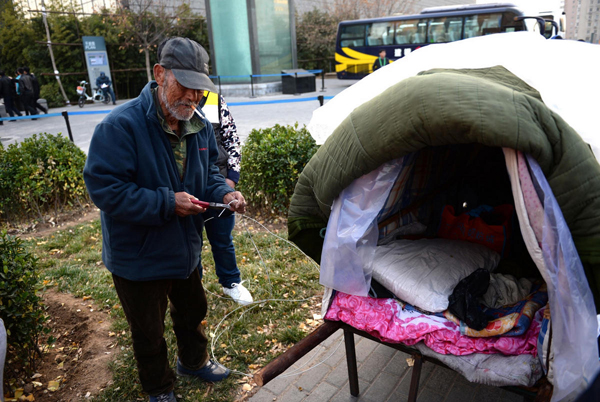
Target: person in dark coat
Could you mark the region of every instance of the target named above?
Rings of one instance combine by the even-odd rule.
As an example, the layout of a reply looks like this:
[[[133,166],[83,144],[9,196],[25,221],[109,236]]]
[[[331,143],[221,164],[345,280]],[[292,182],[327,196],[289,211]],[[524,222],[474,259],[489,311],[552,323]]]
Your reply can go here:
[[[16,88],[17,94],[20,98],[22,105],[27,112],[31,115],[38,115],[37,111],[34,105],[35,103],[33,99],[34,95],[33,88],[33,84],[30,76],[26,74],[24,68],[21,67],[17,70],[19,74],[16,78],[17,82],[17,86]]]
[[[46,114],[48,113],[48,109],[43,107],[38,101],[40,98],[40,87],[39,82],[36,76],[32,73],[30,71],[29,67],[24,67],[26,74],[30,76],[32,82],[33,88],[33,103],[36,108],[42,111]]]
[[[380,68],[390,64],[390,60],[386,57],[386,51],[382,49],[379,53],[379,56],[375,61],[373,65],[373,72],[374,72]]]
[[[116,103],[116,98],[113,90],[111,84],[111,80],[106,76],[104,72],[101,72],[99,77],[96,80],[96,86],[101,89],[102,89],[105,99],[108,93],[110,95],[114,106]],[[103,89],[102,85],[107,85]]]
[[[131,330],[132,342],[142,389],[150,395],[149,402],[177,402],[174,390],[178,378],[171,366],[164,336],[166,311],[170,309],[178,350],[176,373],[210,382],[226,379],[230,371],[211,358],[207,349],[208,342],[203,323],[208,306],[201,278],[203,269],[201,258],[205,208],[197,204],[199,200],[229,204],[235,212],[244,213],[246,205],[243,195],[229,186],[215,164],[219,155],[212,124],[196,111],[206,92],[217,92],[208,75],[209,53],[199,44],[186,38],[170,38],[162,48],[158,64],[154,65],[155,81],[149,82],[138,97],[116,108],[95,128],[84,170],[84,178],[90,197],[101,211],[103,240],[102,257],[106,267],[111,272],[115,288]]]
[[[15,107],[14,101],[16,94],[14,83],[10,77],[6,76],[4,71],[0,71],[0,97],[4,99],[4,103],[7,114],[11,117],[18,116],[22,116],[21,112]],[[10,121],[14,122],[17,120],[12,120]]]

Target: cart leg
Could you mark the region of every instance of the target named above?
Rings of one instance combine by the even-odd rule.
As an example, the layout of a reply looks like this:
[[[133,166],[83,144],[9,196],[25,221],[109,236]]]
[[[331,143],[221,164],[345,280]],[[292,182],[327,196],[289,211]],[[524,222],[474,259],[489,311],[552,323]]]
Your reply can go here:
[[[344,337],[346,354],[348,370],[348,375],[351,395],[356,397],[359,393],[359,387],[357,367],[356,353],[354,341],[354,334],[350,331],[344,328]]]
[[[408,402],[416,402],[417,398],[420,377],[421,373],[422,363],[422,358],[420,354],[413,354],[414,364],[412,369],[412,373],[410,386],[409,393]]]

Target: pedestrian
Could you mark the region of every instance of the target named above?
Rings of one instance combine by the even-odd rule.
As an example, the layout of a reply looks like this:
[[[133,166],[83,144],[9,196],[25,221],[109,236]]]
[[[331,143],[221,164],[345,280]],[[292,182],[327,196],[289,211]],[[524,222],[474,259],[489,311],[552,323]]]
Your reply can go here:
[[[16,90],[17,94],[20,98],[23,107],[25,111],[32,115],[38,115],[35,107],[33,98],[34,96],[33,88],[33,84],[30,76],[26,75],[23,67],[19,67],[17,71],[19,75],[16,78]]]
[[[253,297],[246,287],[242,284],[240,271],[236,262],[235,249],[233,244],[232,231],[235,225],[235,214],[225,214],[219,217],[220,211],[210,210],[203,214],[206,232],[212,251],[216,273],[223,288],[223,292],[241,305],[247,305],[253,302]],[[235,188],[240,176],[241,146],[239,137],[234,119],[223,97],[216,93],[210,93],[207,98],[202,110],[213,126],[219,152],[219,156],[216,165],[230,187]]]
[[[32,73],[30,71],[29,67],[24,67],[25,73],[31,78],[33,89],[33,104],[35,108],[40,110],[44,112],[46,114],[48,113],[48,109],[44,107],[39,103],[40,95],[40,85],[38,80],[36,76]]]
[[[104,72],[100,72],[99,76],[96,80],[96,86],[102,90],[105,98],[110,94],[113,104],[114,105],[116,105],[116,98],[113,90],[111,86],[111,80],[106,76]]]
[[[201,279],[202,268],[201,261],[203,221],[202,214],[207,210],[191,202],[197,199],[231,204],[235,212],[244,213],[246,202],[241,193],[229,187],[215,165],[218,155],[214,132],[210,123],[193,112],[207,91],[217,92],[208,75],[208,54],[202,46],[192,40],[177,37],[169,40],[163,46],[159,61],[153,68],[155,79],[146,85],[138,97],[116,108],[95,128],[84,172],[84,178],[91,198],[100,209],[103,232],[103,261],[112,274],[114,285],[130,327],[139,377],[143,390],[150,395],[150,401],[171,402],[176,401],[173,391],[176,377],[169,365],[166,342],[163,336],[166,310],[169,305],[178,347],[177,374],[212,382],[223,380],[230,374],[228,369],[209,358],[203,321],[207,311],[207,302]]]
[[[373,72],[374,72],[378,69],[385,66],[386,65],[390,64],[390,60],[386,57],[386,50],[382,50],[379,52],[379,56],[375,61],[373,65]]]
[[[14,84],[11,78],[5,75],[5,71],[0,71],[0,95],[4,100],[5,109],[7,114],[11,117],[18,116],[22,116],[21,112],[15,107],[14,100],[16,93]],[[12,122],[16,122],[16,120],[9,120]]]

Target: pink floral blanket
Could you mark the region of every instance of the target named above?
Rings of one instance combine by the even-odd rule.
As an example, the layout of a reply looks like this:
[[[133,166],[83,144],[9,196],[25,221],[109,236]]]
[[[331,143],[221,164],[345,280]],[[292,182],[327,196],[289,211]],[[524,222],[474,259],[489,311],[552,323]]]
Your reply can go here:
[[[521,336],[477,338],[461,335],[459,325],[442,317],[424,314],[394,299],[379,299],[349,295],[338,291],[324,319],[335,321],[342,321],[357,329],[364,331],[387,343],[402,343],[410,346],[422,341],[431,349],[440,354],[465,355],[474,353],[514,355],[525,354],[537,355],[537,339],[540,328],[540,322],[534,319],[525,334]]]

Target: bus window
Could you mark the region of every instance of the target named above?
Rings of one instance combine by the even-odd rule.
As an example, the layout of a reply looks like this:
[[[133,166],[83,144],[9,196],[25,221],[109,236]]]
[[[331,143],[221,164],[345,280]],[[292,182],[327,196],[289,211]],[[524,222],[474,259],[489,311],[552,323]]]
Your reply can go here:
[[[463,22],[462,17],[450,17],[446,19],[447,29],[447,33],[448,41],[454,41],[461,40]]]
[[[447,17],[443,18],[435,18],[429,20],[428,39],[429,43],[442,43],[454,41],[461,39],[462,21],[462,17]]]
[[[417,28],[419,20],[408,20],[404,21],[400,21],[397,23],[395,35],[395,44],[402,44],[421,43],[412,41],[417,33]]]
[[[340,47],[350,47],[365,46],[365,27],[364,23],[359,25],[345,25],[341,27],[341,38]]]
[[[367,45],[371,46],[392,45],[394,37],[394,22],[380,22],[378,23],[367,24]]]
[[[502,13],[490,13],[488,14],[482,14],[466,16],[465,19],[465,30],[464,39],[468,38],[502,32],[500,23],[502,18]]]
[[[427,43],[426,37],[427,35],[427,21],[426,19],[422,19],[418,21],[417,32],[413,37],[412,44],[423,44]]]
[[[502,16],[502,25],[501,32],[512,32],[523,31],[527,29],[523,21],[515,21],[516,14],[512,12],[505,12]]]

